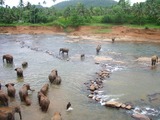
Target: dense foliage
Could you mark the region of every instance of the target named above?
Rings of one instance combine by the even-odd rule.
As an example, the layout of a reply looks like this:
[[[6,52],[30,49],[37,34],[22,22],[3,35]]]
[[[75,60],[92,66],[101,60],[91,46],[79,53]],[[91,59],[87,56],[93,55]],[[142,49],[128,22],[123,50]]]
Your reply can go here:
[[[25,6],[22,0],[20,0],[19,6],[10,8],[9,6],[4,6],[5,2],[2,0],[0,0],[0,23],[3,24],[38,24],[57,25],[65,28],[66,27],[71,26],[75,27],[86,24],[91,23],[103,23],[124,24],[136,24],[140,25],[145,24],[155,24],[160,25],[160,0],[146,0],[146,2],[138,3],[136,3],[131,6],[129,2],[124,0],[120,0],[116,5],[113,4],[112,6],[108,7],[96,6],[92,6],[88,7],[81,3],[78,3],[75,5],[68,6],[62,10],[59,10],[53,6],[54,7],[46,8],[48,7],[43,7],[39,4],[40,5],[32,5],[28,2]],[[103,0],[97,0],[101,2]],[[83,1],[88,1],[86,0],[80,0]],[[78,0],[73,0],[76,1]]]

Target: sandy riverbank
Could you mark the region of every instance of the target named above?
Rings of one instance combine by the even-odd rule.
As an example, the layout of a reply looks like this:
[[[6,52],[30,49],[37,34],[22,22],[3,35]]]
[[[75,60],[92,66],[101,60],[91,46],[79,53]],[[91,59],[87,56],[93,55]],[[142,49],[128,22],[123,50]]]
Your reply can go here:
[[[69,32],[66,33],[62,28],[56,27],[35,26],[34,26],[20,26],[16,27],[0,27],[0,33],[3,34],[61,34],[69,36],[72,38],[80,40],[83,39],[88,39],[106,41],[112,41],[110,40],[114,37],[116,38],[115,41],[133,41],[133,42],[137,41],[144,42],[142,41],[153,42],[160,42],[160,29],[145,29],[131,28],[124,26],[117,26],[105,28],[103,27],[84,26],[83,26],[76,29],[70,29]],[[108,29],[108,32],[100,32],[104,30]]]

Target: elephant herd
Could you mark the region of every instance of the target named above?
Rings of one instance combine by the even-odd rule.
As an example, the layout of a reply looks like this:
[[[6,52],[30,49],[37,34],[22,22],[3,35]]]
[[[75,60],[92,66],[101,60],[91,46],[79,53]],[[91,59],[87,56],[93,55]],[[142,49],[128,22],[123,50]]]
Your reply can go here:
[[[0,107],[0,120],[15,120],[14,115],[15,113],[19,113],[20,119],[22,119],[21,110],[20,111],[20,106],[9,106],[9,97],[15,98],[16,90],[14,86],[14,83],[9,83],[5,84],[5,86],[7,89],[7,93],[6,93],[2,90],[1,89],[1,82],[0,84],[0,105],[3,107]],[[47,97],[47,93],[49,88],[49,84],[44,84],[41,89],[37,92],[37,96],[38,102],[40,107],[43,112],[47,112],[48,108],[49,108],[50,102],[49,98]],[[21,102],[24,102],[28,107],[32,103],[30,98],[28,95],[28,91],[34,91],[34,89],[31,89],[29,84],[23,84],[23,85],[19,90],[19,95]],[[49,82],[52,84],[60,85],[62,80],[61,81],[61,77],[58,75],[58,71],[55,69],[53,69],[48,76]],[[28,61],[27,63],[26,61],[21,64],[22,66],[22,68],[19,67],[14,69],[17,73],[17,77],[23,77],[23,68],[26,68],[28,65]],[[2,58],[4,63],[6,61],[7,64],[13,64],[13,56],[9,54],[5,54]],[[61,114],[59,112],[55,112],[51,120],[62,120]],[[154,66],[158,63],[158,56],[155,55],[151,57],[151,65]],[[68,56],[69,50],[68,48],[60,48],[59,50],[59,54],[62,53],[62,54],[66,53]],[[101,49],[101,45],[97,45],[96,50],[97,55],[99,53]],[[81,54],[81,56],[79,57],[84,58],[85,56],[85,54]],[[111,41],[114,42],[114,39]]]
[[[8,83],[4,85],[7,89],[7,93],[1,89],[1,82],[0,85],[0,120],[15,120],[14,114],[17,113],[19,113],[20,119],[22,119],[21,110],[20,111],[20,106],[9,106],[9,98],[15,98],[16,92],[16,88],[13,86],[16,84],[12,83]],[[37,99],[40,107],[43,112],[47,112],[48,108],[49,108],[50,102],[49,98],[47,97],[47,93],[49,88],[49,84],[47,83],[42,86],[42,87],[37,93]],[[32,103],[30,98],[28,94],[28,91],[36,91],[33,89],[31,89],[29,84],[23,84],[23,85],[19,90],[19,96],[20,100],[28,106],[30,106]],[[61,84],[61,78],[58,74],[58,71],[55,69],[54,68],[48,76],[48,78],[51,84],[55,84],[57,85]],[[17,77],[23,77],[23,68],[27,67],[28,65],[27,61],[22,63],[22,68],[19,67],[14,69],[17,73]],[[3,62],[5,62],[5,59],[7,64],[12,64],[13,62],[13,56],[9,54],[5,54],[7,55],[3,55]],[[55,112],[52,117],[51,120],[62,120],[61,114],[59,112]]]

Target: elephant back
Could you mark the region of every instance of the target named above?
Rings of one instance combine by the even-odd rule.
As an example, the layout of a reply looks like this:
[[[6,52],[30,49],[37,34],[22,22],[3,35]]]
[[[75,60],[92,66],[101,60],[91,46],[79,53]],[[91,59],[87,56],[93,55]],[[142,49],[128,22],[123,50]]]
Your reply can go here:
[[[58,75],[58,73],[56,69],[52,70],[48,77],[51,83],[53,83],[53,82],[56,78]]]

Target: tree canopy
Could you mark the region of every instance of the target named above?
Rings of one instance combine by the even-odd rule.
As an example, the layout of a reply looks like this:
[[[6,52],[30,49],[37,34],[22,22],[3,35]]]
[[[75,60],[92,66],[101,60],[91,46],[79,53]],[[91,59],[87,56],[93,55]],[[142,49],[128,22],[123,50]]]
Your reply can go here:
[[[88,1],[86,0],[80,0],[84,2],[79,2],[74,5],[70,5],[60,10],[53,6],[48,8],[49,7],[43,7],[41,4],[37,5],[33,5],[29,2],[26,4],[23,3],[23,0],[20,0],[19,5],[15,7],[10,8],[8,5],[4,6],[6,1],[0,0],[1,7],[0,8],[0,23],[3,24],[23,24],[27,23],[36,24],[41,24],[56,25],[64,27],[72,26],[75,27],[86,24],[91,23],[103,23],[124,24],[136,24],[140,25],[147,24],[155,24],[160,25],[160,0],[146,0],[146,2],[136,3],[131,6],[128,0],[121,0],[116,4],[112,4],[112,5],[108,7],[100,6],[97,4],[97,6],[86,6],[87,3],[86,3],[82,3]],[[100,4],[104,0],[98,0]],[[71,0],[72,2],[75,1],[79,1],[77,0]],[[94,0],[88,0],[90,1],[94,2]],[[55,0],[53,0],[54,3]],[[45,2],[42,3],[45,4]]]

